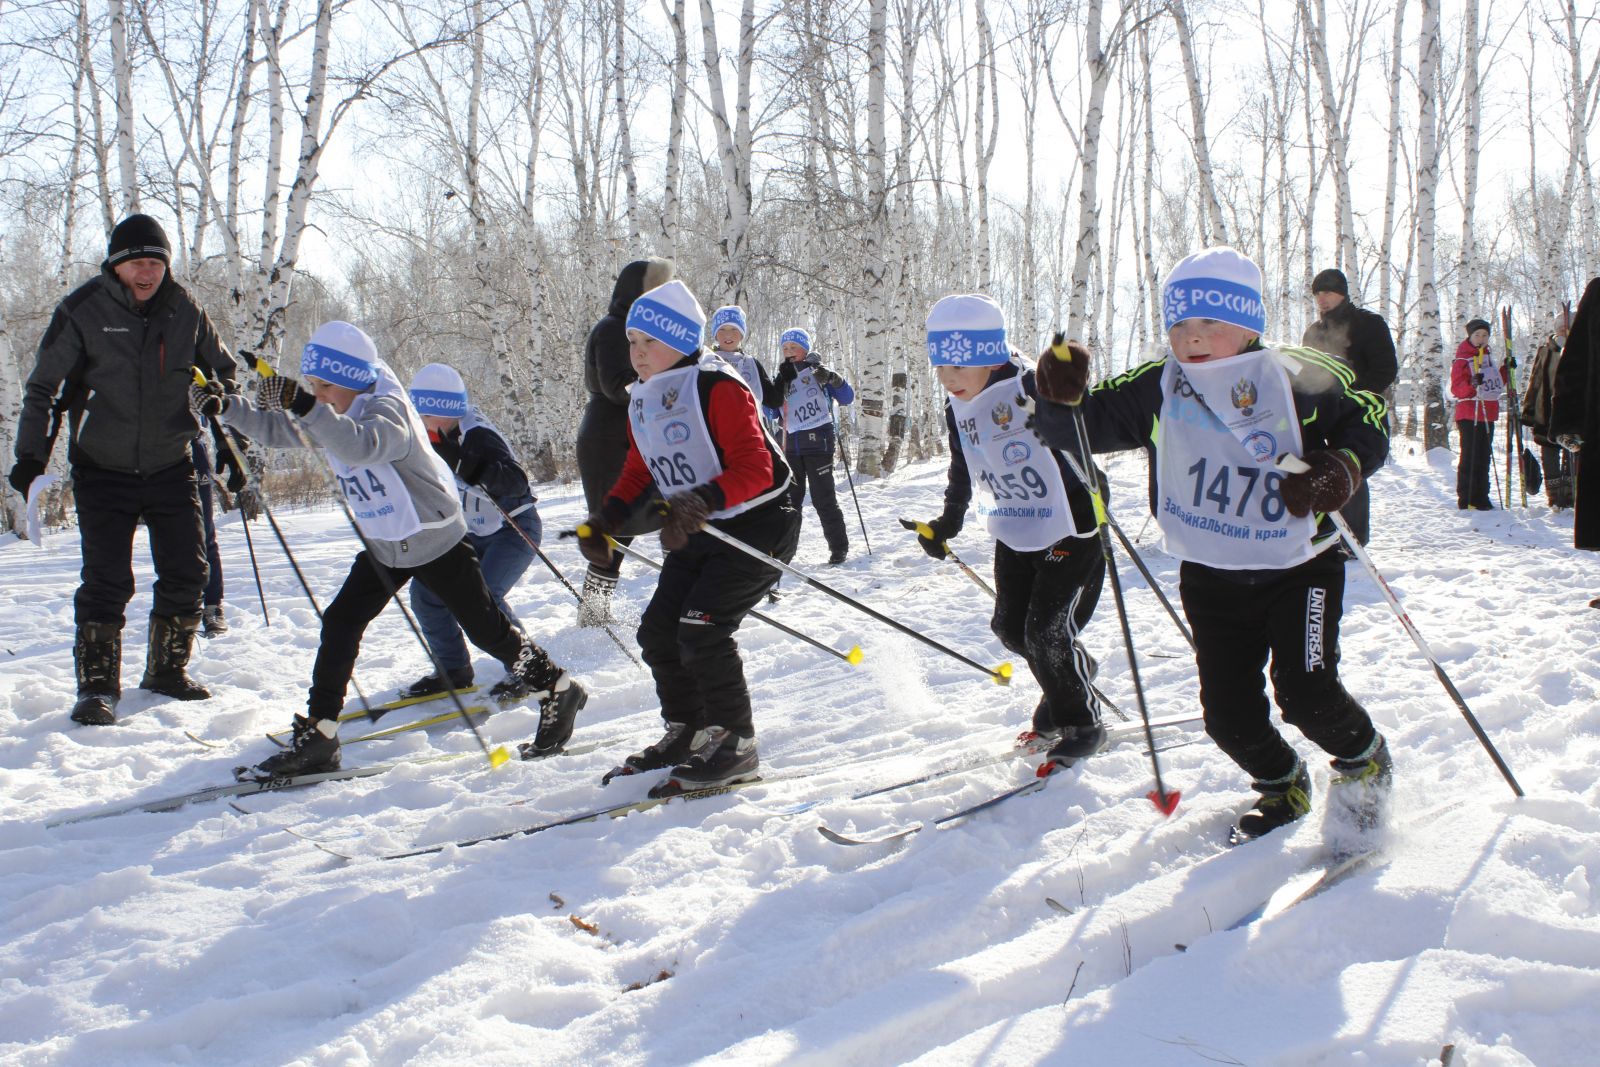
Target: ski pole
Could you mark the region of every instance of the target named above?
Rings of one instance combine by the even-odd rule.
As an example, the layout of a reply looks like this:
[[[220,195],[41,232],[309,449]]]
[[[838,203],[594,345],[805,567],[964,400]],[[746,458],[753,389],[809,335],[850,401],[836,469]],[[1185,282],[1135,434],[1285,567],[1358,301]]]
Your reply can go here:
[[[969,566],[959,558],[947,541],[941,541],[946,554],[978,587],[982,589],[992,598],[996,596],[996,592]],[[938,541],[933,528],[926,523],[909,520],[903,517],[898,520],[904,529],[916,532],[919,536],[931,541]]]
[[[249,526],[249,516],[247,511],[241,507],[241,520],[265,624],[270,626],[271,622]],[[248,468],[239,449],[215,416],[207,416],[214,435],[229,452],[238,470],[249,480]],[[199,366],[193,366],[192,371],[194,382],[204,389],[209,383]],[[216,464],[211,464],[211,475],[214,485],[225,492],[226,487],[217,473]]]
[[[1335,511],[1327,513],[1346,544],[1363,565],[1383,594],[1392,612],[1433,668],[1434,672],[1517,797],[1526,796],[1512,772],[1416,627],[1393,591],[1341,515]],[[1277,461],[1279,469],[1297,473],[1310,469],[1302,458],[1286,454]]]
[[[1140,675],[1120,577],[1116,564],[1107,513],[1097,478],[1087,477],[1083,466],[1092,467],[1089,439],[1080,407],[1074,405],[1072,413],[1079,454],[1084,466],[1067,450],[1061,452],[1091,495],[1101,547],[1112,588],[1129,665],[1130,674],[1150,756],[1156,787],[1147,796],[1162,814],[1169,817],[1179,804],[1180,794],[1177,790],[1168,792],[1164,786],[1149,713]],[[1052,340],[1051,351],[1053,358],[1068,362],[1073,358],[1063,332],[1057,332]]]
[[[1104,508],[1105,520],[1144,579],[1149,587],[1154,593],[1192,650],[1197,650],[1191,633],[1141,557],[1107,508]]]
[[[349,525],[360,541],[368,556],[368,563],[384,588],[387,595],[397,606],[414,636],[425,651],[438,677],[448,679],[448,673],[424,637],[411,613],[399,595],[399,591],[384,567],[377,562],[372,546],[361,529],[327,458],[299,425],[294,416],[286,414],[285,421],[305,449],[321,458],[325,482],[337,499]],[[479,744],[491,767],[498,767],[510,760],[509,752],[501,745],[491,750],[472,718],[458,691],[451,686],[448,691],[459,717],[466,725]],[[276,371],[263,359],[256,357],[254,367],[262,378],[276,377]]]
[[[859,645],[853,645],[848,652],[841,652],[829,645],[753,609],[748,613],[760,621],[853,665],[859,665],[865,657]],[[607,539],[613,548],[657,571],[663,570],[662,563],[643,553],[619,542],[607,534]],[[588,528],[585,524],[574,531],[562,531],[561,537],[588,536]]]
[[[982,672],[998,684],[1009,685],[1013,670],[1009,661],[994,668],[988,668],[931,638],[812,577],[787,563],[744,543],[707,522],[700,530],[760,562],[791,575],[834,598],[877,620],[942,652],[954,659]],[[584,537],[587,527],[579,527],[578,535]]]
[[[844,447],[837,421],[835,420],[834,431],[841,459],[847,478],[858,519],[869,556],[873,553],[851,473],[849,457]]]
[[[512,515],[505,510],[496,499],[484,494],[502,516],[507,526],[513,529],[568,591],[581,603],[583,597],[542,550],[521,527],[516,525]],[[611,639],[635,665],[642,669],[643,665],[607,623],[603,628]]]

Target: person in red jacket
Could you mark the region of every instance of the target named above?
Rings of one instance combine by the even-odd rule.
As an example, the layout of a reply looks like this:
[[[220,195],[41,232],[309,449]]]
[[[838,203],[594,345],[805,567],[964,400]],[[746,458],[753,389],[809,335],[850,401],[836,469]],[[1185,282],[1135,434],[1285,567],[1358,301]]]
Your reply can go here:
[[[1460,510],[1493,510],[1489,490],[1493,430],[1499,414],[1498,399],[1506,392],[1502,369],[1494,360],[1488,348],[1491,325],[1483,319],[1472,319],[1466,325],[1467,337],[1459,345],[1451,367],[1451,395],[1457,399],[1454,415],[1460,442],[1457,473],[1457,505]]]
[[[651,791],[654,796],[752,779],[759,767],[750,697],[734,632],[780,573],[702,530],[709,523],[737,540],[787,563],[798,548],[799,514],[787,498],[791,472],[782,451],[763,426],[751,390],[722,359],[702,358],[700,344],[705,316],[689,288],[676,279],[639,296],[625,320],[632,364],[641,380],[631,388],[628,409],[629,450],[620,475],[587,525],[579,545],[590,564],[610,567],[613,549],[606,538],[649,508],[665,509],[660,539],[666,554],[658,585],[636,632],[643,657],[652,670],[666,728],[661,740],[632,755],[605,778],[671,766],[670,776]]]

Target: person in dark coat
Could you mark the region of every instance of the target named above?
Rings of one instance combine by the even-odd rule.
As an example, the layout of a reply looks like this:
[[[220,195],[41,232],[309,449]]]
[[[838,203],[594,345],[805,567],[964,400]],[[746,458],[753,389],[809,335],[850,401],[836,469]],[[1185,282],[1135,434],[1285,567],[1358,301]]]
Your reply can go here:
[[[1573,455],[1575,492],[1574,546],[1579,549],[1600,552],[1600,368],[1596,365],[1600,360],[1600,276],[1590,280],[1574,314],[1564,353],[1557,369],[1552,400],[1551,433],[1557,443]],[[1600,598],[1589,605],[1600,606]]]
[[[137,523],[146,524],[155,571],[146,671],[140,687],[182,700],[207,699],[210,694],[185,673],[202,615],[202,597],[208,574],[196,468],[190,448],[201,426],[189,403],[194,368],[234,392],[235,362],[208,316],[170,273],[170,243],[157,220],[135,213],[115,226],[99,276],[76,289],[57,306],[39,346],[36,363],[26,383],[9,483],[23,496],[48,464],[59,424],[52,425],[52,410],[69,423],[69,458],[82,554],[82,581],[75,595],[77,700],[70,717],[84,725],[113,725],[120,693],[121,638],[127,605],[133,594],[132,547]]]
[[[1377,313],[1356,306],[1350,301],[1347,277],[1339,270],[1330,268],[1319,272],[1313,280],[1311,295],[1320,315],[1304,332],[1301,345],[1344,358],[1355,374],[1354,388],[1385,396],[1397,377],[1397,358],[1391,331],[1386,321]],[[1369,481],[1365,480],[1340,512],[1362,545],[1368,544],[1370,529],[1370,508]]]
[[[1557,444],[1550,432],[1551,410],[1556,377],[1570,328],[1567,318],[1571,311],[1569,306],[1554,322],[1552,332],[1538,348],[1524,387],[1520,417],[1522,425],[1527,428],[1540,451],[1541,470],[1547,503],[1554,508],[1572,507],[1572,457]]]
[[[644,292],[671,281],[675,269],[671,261],[654,257],[630,262],[619,272],[607,312],[591,329],[584,350],[584,382],[589,398],[577,430],[576,447],[580,476],[589,512],[597,512],[623,467],[629,448],[627,421],[628,388],[638,379],[629,358],[629,346],[624,325],[631,305]],[[584,582],[578,620],[581,626],[599,626],[611,621],[610,600],[620,575],[621,553],[614,553],[611,566],[589,565]]]

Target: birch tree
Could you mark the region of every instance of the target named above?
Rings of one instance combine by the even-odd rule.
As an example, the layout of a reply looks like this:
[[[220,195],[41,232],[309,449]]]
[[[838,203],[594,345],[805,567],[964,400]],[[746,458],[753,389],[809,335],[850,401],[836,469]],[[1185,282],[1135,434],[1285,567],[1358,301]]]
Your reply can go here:
[[[707,77],[711,119],[715,132],[723,182],[724,212],[718,240],[721,261],[716,290],[719,303],[743,303],[747,266],[747,253],[753,193],[751,169],[752,133],[750,118],[750,91],[756,40],[754,0],[742,0],[735,68],[736,97],[733,111],[729,109],[722,74],[722,63],[712,0],[700,0],[704,68]]]
[[[1187,86],[1192,127],[1191,136],[1199,183],[1201,239],[1209,245],[1223,245],[1229,241],[1216,188],[1206,124],[1206,103],[1190,24],[1184,0],[1167,0],[1167,8],[1174,22]]]
[[[886,350],[888,289],[885,277],[887,267],[883,249],[887,202],[887,169],[885,135],[887,0],[870,0],[867,42],[867,79],[866,214],[863,227],[862,295],[865,302],[864,359],[858,384],[860,438],[857,445],[856,468],[871,477],[880,473],[885,445],[885,395],[890,358]]]
[[[1480,35],[1477,0],[1465,0],[1463,13],[1464,63],[1462,151],[1463,159],[1463,177],[1461,199],[1462,226],[1457,270],[1458,320],[1463,321],[1481,308],[1483,296],[1474,229],[1478,182],[1480,129],[1482,106],[1479,72]]]
[[[1421,26],[1417,80],[1419,94],[1416,231],[1420,347],[1424,368],[1425,410],[1424,445],[1428,448],[1447,446],[1447,427],[1442,382],[1445,356],[1435,269],[1436,191],[1438,179],[1437,110],[1437,86],[1440,40],[1439,0],[1421,0]]]
[[[1396,224],[1396,200],[1401,139],[1403,134],[1401,114],[1401,94],[1403,38],[1407,0],[1395,0],[1389,51],[1388,84],[1389,92],[1384,207],[1378,247],[1379,291],[1379,307],[1384,315],[1391,315],[1394,304],[1391,298],[1393,280],[1395,273],[1392,263],[1393,240]]]
[[[676,255],[681,211],[679,190],[682,168],[681,162],[688,92],[688,54],[686,24],[686,0],[672,0],[670,7],[662,0],[662,8],[671,29],[673,38],[672,91],[664,171],[662,181],[662,202],[660,242],[661,254],[669,258]]]

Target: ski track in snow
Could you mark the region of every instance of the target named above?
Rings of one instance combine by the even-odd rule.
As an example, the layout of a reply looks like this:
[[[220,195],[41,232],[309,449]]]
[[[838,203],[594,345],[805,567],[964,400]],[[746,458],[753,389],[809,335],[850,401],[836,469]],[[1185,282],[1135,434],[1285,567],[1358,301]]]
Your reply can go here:
[[[829,772],[617,819],[391,863],[339,860],[283,831],[286,826],[362,857],[505,830],[640,796],[656,775],[603,788],[598,776],[640,745],[654,739],[659,724],[650,680],[599,633],[574,629],[571,595],[537,561],[510,600],[539,642],[591,689],[574,742],[614,737],[601,750],[491,771],[456,725],[348,747],[345,764],[467,752],[466,759],[401,768],[382,776],[44,830],[49,818],[229,781],[230,768],[269,751],[264,736],[301,708],[318,631],[315,617],[264,525],[254,532],[272,617],[264,627],[241,535],[233,515],[222,519],[231,633],[201,644],[193,674],[216,696],[195,704],[158,699],[137,690],[151,576],[143,533],[134,552],[139,592],[127,613],[120,725],[114,729],[69,728],[76,533],[0,544],[0,1062],[33,1065],[690,1063],[1426,1064],[1453,1043],[1458,1065],[1590,1063],[1600,1032],[1600,560],[1570,549],[1571,521],[1535,501],[1526,513],[1459,514],[1448,453],[1400,453],[1374,481],[1374,558],[1529,795],[1517,802],[1370,580],[1350,564],[1341,644],[1346,684],[1390,736],[1401,816],[1444,806],[1449,810],[1397,832],[1395,858],[1280,916],[1237,931],[1226,928],[1321,853],[1322,809],[1292,831],[1231,852],[1220,843],[1249,795],[1244,775],[1207,742],[1162,756],[1168,784],[1184,801],[1168,820],[1143,795],[1152,787],[1147,758],[1129,744],[1056,777],[1038,794],[894,845],[842,848],[820,838],[819,821],[848,833],[929,820],[1027,779],[1022,759],[859,801],[850,794],[1004,746],[1028,721],[1039,689],[988,632],[989,600],[955,568],[918,550],[896,517],[925,518],[941,504],[944,465],[921,464],[857,487],[877,555],[868,557],[847,495],[853,557],[834,569],[809,511],[797,565],[979,662],[1017,665],[1009,690],[793,580],[762,610],[866,661],[855,669],[751,619],[740,631],[766,770],[822,766]],[[1195,711],[1188,647],[1119,550],[1140,665],[1153,717]],[[339,586],[355,550],[337,512],[279,516],[324,603]],[[426,671],[412,637],[392,608],[369,630],[356,680],[375,700]],[[1136,714],[1114,606],[1104,595],[1085,639],[1101,665],[1098,684],[1123,710]],[[576,486],[546,486],[546,552],[575,582],[583,563],[554,533],[583,517]],[[1112,457],[1119,521],[1139,536],[1145,467],[1139,456]],[[654,573],[629,562],[617,602],[629,646]],[[526,707],[480,721],[492,745],[531,736],[537,715]],[[1158,550],[1150,523],[1137,547],[1176,603],[1176,562]],[[954,544],[986,576],[993,551],[974,518]],[[1321,798],[1326,761],[1292,730]],[[483,685],[501,673],[481,652],[475,661]],[[832,799],[793,817],[778,813],[806,799]]]

